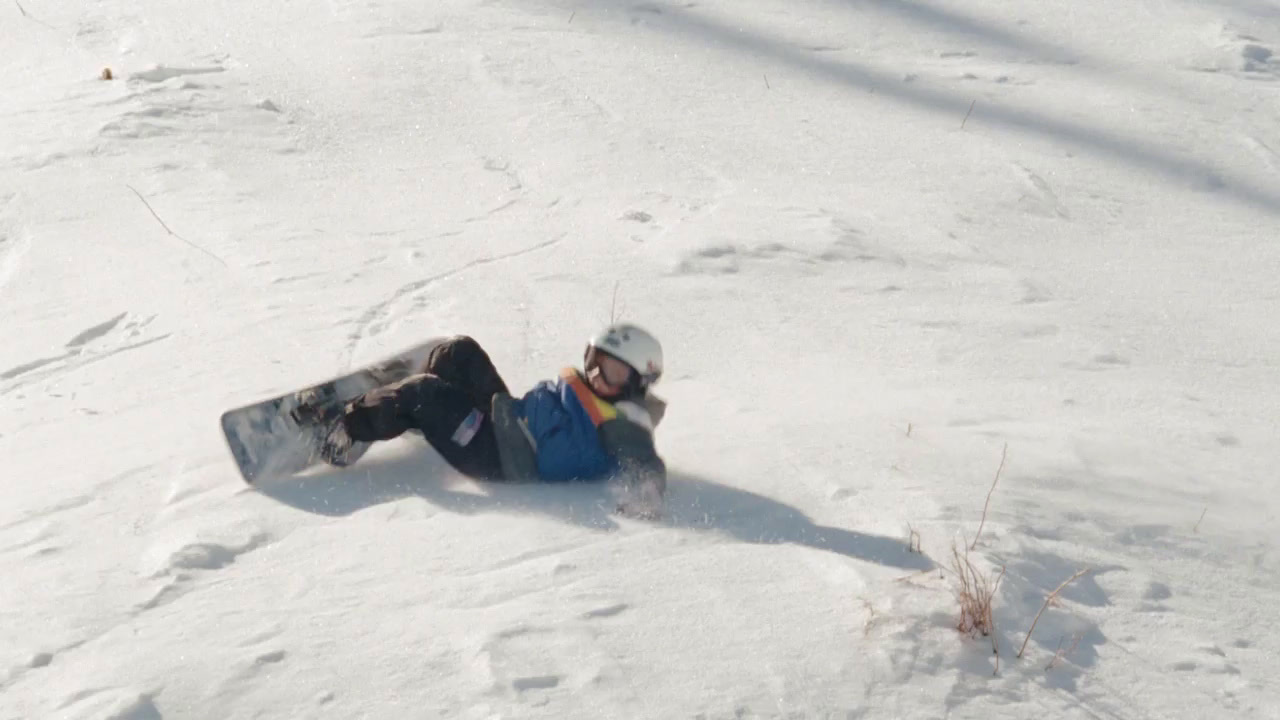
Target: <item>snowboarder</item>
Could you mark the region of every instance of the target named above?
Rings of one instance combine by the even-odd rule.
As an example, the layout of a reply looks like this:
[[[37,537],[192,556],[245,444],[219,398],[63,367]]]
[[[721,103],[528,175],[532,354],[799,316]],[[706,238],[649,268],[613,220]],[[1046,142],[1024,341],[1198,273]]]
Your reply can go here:
[[[587,341],[582,370],[566,366],[555,379],[541,381],[521,397],[514,397],[482,347],[466,334],[450,338],[432,351],[421,373],[367,392],[337,408],[322,446],[322,457],[331,465],[344,466],[363,452],[352,452],[352,444],[388,440],[414,429],[458,472],[482,481],[532,482],[600,481],[616,478],[631,497],[618,509],[649,517],[657,512],[666,487],[666,467],[655,448],[653,432],[665,413],[665,403],[649,391],[663,374],[663,353],[659,341],[643,328],[626,323],[609,325]]]

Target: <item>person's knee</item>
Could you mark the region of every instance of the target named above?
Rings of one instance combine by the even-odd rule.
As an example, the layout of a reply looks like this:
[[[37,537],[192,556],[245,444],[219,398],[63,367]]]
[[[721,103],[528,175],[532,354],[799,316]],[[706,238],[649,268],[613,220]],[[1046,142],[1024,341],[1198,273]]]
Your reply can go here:
[[[471,336],[464,334],[459,334],[451,337],[447,342],[453,352],[464,352],[468,354],[480,352],[482,351],[480,344]]]
[[[459,334],[450,337],[443,341],[434,351],[431,355],[440,357],[459,358],[473,357],[478,354],[484,354],[481,346],[471,335]]]
[[[443,367],[456,366],[460,358],[472,356],[479,347],[478,343],[469,335],[459,334],[444,339],[432,349],[422,367],[420,372],[429,373],[438,373]]]

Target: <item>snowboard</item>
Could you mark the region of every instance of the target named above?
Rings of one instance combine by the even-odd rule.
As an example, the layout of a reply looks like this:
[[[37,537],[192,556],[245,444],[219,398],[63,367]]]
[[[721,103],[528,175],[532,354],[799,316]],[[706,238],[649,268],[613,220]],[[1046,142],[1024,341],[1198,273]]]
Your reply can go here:
[[[422,371],[430,354],[446,338],[435,338],[321,382],[298,388],[294,391],[228,410],[221,415],[220,423],[226,444],[244,481],[249,484],[298,474],[324,463],[319,451],[329,426],[319,418],[330,417],[348,401],[373,388],[400,380]],[[347,464],[355,461],[369,449],[369,443],[354,443],[346,457]]]

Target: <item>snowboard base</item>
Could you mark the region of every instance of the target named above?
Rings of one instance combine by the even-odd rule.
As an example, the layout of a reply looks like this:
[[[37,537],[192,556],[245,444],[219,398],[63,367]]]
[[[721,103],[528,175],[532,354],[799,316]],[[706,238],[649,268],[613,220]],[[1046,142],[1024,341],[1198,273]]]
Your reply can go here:
[[[400,380],[422,371],[432,350],[446,339],[435,338],[325,381],[257,402],[228,410],[220,416],[220,425],[228,448],[244,481],[250,484],[272,478],[286,477],[323,464],[319,449],[328,427],[312,422],[300,421],[291,414],[306,400],[312,415],[337,407],[373,388]],[[369,443],[355,443],[347,456],[348,463],[356,461],[369,447]]]

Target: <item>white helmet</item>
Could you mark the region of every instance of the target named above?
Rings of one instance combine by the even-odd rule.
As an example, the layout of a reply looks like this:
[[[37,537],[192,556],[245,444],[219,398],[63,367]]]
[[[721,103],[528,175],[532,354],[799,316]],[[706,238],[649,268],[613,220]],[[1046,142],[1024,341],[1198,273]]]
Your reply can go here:
[[[660,343],[651,333],[635,325],[626,323],[618,323],[606,327],[590,339],[587,344],[586,355],[589,364],[592,351],[597,350],[609,354],[625,363],[635,371],[635,390],[643,392],[659,380],[663,372],[663,351]]]

